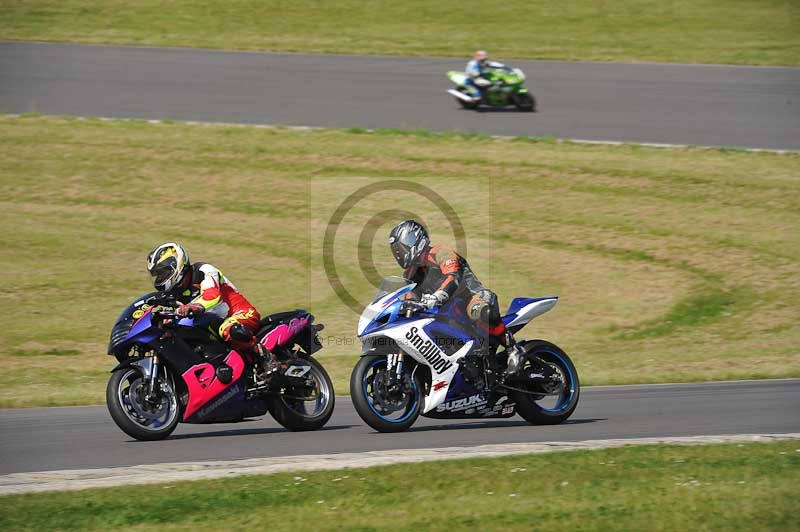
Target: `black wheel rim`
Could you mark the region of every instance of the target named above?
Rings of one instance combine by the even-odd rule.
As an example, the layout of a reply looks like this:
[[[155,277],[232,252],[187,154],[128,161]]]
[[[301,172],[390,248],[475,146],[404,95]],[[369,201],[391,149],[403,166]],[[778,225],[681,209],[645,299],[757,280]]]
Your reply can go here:
[[[362,383],[363,394],[372,412],[382,420],[389,423],[402,423],[408,420],[418,409],[418,404],[420,400],[420,391],[415,381],[405,372],[402,378],[407,379],[404,388],[411,388],[410,393],[404,391],[394,396],[388,396],[385,384],[386,372],[386,359],[379,359],[371,362],[364,372]]]
[[[531,395],[529,399],[545,412],[556,415],[560,414],[569,409],[576,397],[577,388],[576,383],[576,377],[570,363],[566,362],[562,355],[552,350],[541,350],[536,352],[536,356],[551,368],[561,381],[552,385],[547,390],[548,394]]]

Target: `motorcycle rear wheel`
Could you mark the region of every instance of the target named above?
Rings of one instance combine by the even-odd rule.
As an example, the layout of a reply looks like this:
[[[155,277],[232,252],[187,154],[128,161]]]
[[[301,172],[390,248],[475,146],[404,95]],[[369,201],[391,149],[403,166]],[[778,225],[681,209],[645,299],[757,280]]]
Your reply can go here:
[[[275,395],[270,398],[269,405],[270,414],[284,427],[291,431],[306,431],[317,430],[325,425],[333,413],[335,398],[332,381],[323,366],[314,358],[303,359],[303,364],[311,365],[310,378],[315,382],[313,391],[306,388],[292,387],[282,387]]]
[[[530,363],[527,358],[535,357],[549,366],[561,377],[563,384],[560,388],[558,394],[554,394],[548,397],[555,397],[554,404],[546,404],[544,395],[536,395],[513,390],[511,394],[516,404],[517,412],[529,423],[533,425],[549,425],[560,424],[571,416],[577,406],[580,393],[580,387],[578,375],[574,365],[568,355],[554,344],[541,340],[536,340],[524,343],[525,353],[522,363],[522,372]]]
[[[154,401],[146,398],[147,384],[141,371],[134,367],[120,368],[113,373],[107,385],[106,396],[107,407],[112,418],[120,429],[131,437],[141,441],[152,441],[164,439],[172,433],[180,420],[180,411],[178,397],[171,383],[161,377],[157,379],[158,393]]]

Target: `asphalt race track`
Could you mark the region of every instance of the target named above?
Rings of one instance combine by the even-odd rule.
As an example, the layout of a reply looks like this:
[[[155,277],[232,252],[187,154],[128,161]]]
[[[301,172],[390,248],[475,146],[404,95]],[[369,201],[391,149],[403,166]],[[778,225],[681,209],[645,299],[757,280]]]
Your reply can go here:
[[[531,426],[519,417],[496,420],[435,420],[422,418],[407,432],[396,434],[377,433],[361,421],[355,412],[348,396],[338,397],[333,417],[322,430],[311,433],[292,433],[282,428],[269,416],[241,423],[209,425],[180,425],[169,439],[157,442],[140,442],[133,440],[117,428],[104,406],[0,410],[0,475],[23,472],[110,467],[150,464],[370,451],[474,446],[501,443],[553,442],[674,436],[800,433],[800,379],[584,388],[577,411],[566,423],[556,426]]]
[[[463,69],[466,60],[434,58],[373,57],[68,45],[0,42],[0,112],[47,114],[313,126],[383,128],[422,128],[440,131],[455,130],[493,134],[594,140],[800,150],[800,68],[560,62],[556,61],[508,61],[526,72],[527,84],[539,102],[540,112],[492,111],[481,113],[461,109],[446,91],[451,87],[445,71]]]
[[[463,68],[463,61],[435,58],[363,57],[19,43],[0,43],[0,112],[314,126],[385,128],[419,128],[576,139],[800,150],[800,68],[788,68],[515,61],[525,72],[541,109],[538,113],[464,111],[447,94],[446,70]],[[359,419],[347,397],[338,397],[335,413],[325,429],[314,433],[289,433],[268,417],[237,424],[182,426],[166,441],[142,443],[131,440],[114,425],[104,406],[0,410],[0,474],[217,460],[528,442],[574,442],[586,440],[705,435],[800,433],[800,379],[585,388],[574,416],[561,426],[532,427],[518,417],[504,420],[470,421],[440,421],[421,418],[410,431],[399,434],[377,434]]]

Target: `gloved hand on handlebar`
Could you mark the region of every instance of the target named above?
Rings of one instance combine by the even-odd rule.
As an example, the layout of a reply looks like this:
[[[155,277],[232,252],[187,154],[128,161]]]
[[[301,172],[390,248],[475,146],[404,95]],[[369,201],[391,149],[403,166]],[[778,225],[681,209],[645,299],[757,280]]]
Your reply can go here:
[[[184,304],[177,307],[176,314],[181,317],[194,316],[198,316],[202,314],[205,310],[203,306],[198,304]]]
[[[421,303],[428,309],[432,309],[441,305],[445,303],[449,297],[447,293],[443,290],[438,290],[432,294],[426,294],[422,295],[421,299]]]

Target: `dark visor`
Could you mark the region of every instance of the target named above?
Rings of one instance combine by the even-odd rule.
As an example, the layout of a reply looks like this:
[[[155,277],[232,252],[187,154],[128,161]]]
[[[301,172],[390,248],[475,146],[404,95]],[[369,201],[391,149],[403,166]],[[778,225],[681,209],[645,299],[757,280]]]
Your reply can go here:
[[[155,277],[157,283],[161,283],[168,279],[175,272],[176,266],[176,262],[174,258],[170,258],[163,262],[164,263],[159,264],[150,271],[151,276]]]

